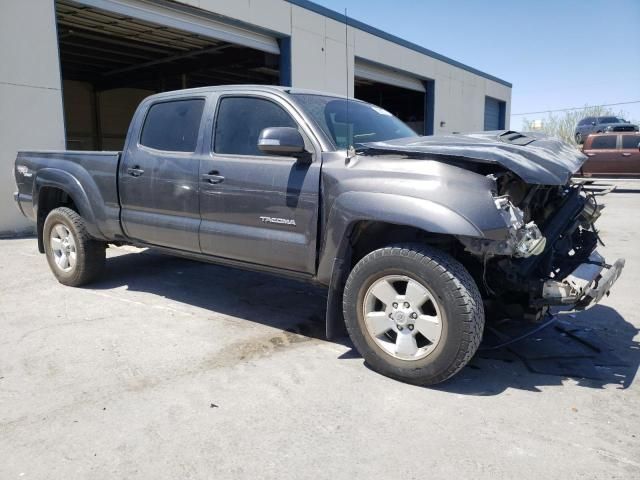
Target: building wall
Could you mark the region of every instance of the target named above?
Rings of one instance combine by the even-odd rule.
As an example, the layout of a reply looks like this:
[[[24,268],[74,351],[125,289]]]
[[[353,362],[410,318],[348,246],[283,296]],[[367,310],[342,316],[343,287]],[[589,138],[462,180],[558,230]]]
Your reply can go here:
[[[291,81],[293,87],[314,89],[352,96],[354,91],[353,72],[356,59],[360,59],[413,75],[420,79],[435,81],[435,108],[434,134],[458,131],[482,130],[484,125],[484,98],[489,96],[505,101],[507,129],[510,115],[511,88],[492,80],[350,25],[346,30],[343,22],[283,0],[181,0],[184,5],[201,9],[272,33],[274,37],[291,37]],[[12,199],[12,193],[15,189],[12,166],[17,151],[28,149],[65,149],[65,128],[57,45],[54,0],[0,0],[0,167],[4,173],[0,178],[0,236],[32,229],[32,225],[19,213]],[[102,148],[116,148],[120,136],[126,129],[120,120],[129,116],[133,103],[146,96],[147,92],[128,90],[99,94],[98,99],[102,118],[115,119],[115,131],[105,132]],[[67,84],[67,106],[77,114],[68,131],[78,133],[78,142],[89,142],[95,134],[95,122],[91,91],[86,85]]]
[[[21,214],[14,203],[12,195],[16,188],[13,172],[13,164],[17,150],[32,149],[64,149],[64,128],[54,9],[52,0],[3,0],[0,4],[0,171],[0,236],[33,230],[33,226]]]
[[[473,73],[444,61],[431,57],[352,26],[345,29],[344,23],[305,8],[280,0],[238,0],[231,2],[224,0],[183,0],[187,4],[242,20],[280,35],[291,36],[291,46],[292,86],[326,91],[344,95],[353,95],[353,73],[355,58],[366,60],[427,80],[435,80],[435,106],[434,133],[448,133],[483,129],[485,95],[506,101],[506,128],[509,128],[511,88],[500,83]]]

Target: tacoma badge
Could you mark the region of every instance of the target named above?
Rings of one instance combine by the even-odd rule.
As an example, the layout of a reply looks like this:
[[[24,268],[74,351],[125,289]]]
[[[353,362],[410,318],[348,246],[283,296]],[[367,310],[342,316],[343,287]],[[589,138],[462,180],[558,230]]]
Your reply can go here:
[[[296,221],[292,219],[276,218],[277,217],[260,216],[260,220],[265,223],[283,224],[286,225],[296,226]]]

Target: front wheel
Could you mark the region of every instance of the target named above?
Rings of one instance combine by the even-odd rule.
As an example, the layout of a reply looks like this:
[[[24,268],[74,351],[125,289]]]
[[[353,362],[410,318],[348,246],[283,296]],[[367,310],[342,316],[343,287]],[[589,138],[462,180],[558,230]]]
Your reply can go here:
[[[65,285],[77,287],[86,284],[98,277],[104,268],[105,258],[105,244],[92,238],[87,232],[84,219],[76,212],[69,208],[61,207],[53,210],[46,217],[43,230],[43,242],[48,263],[52,272],[59,282]]]
[[[387,376],[410,383],[424,385],[439,383],[451,377],[466,365],[475,353],[481,340],[485,320],[482,299],[474,280],[461,264],[441,251],[424,245],[394,245],[371,252],[356,264],[349,276],[344,290],[343,305],[346,326],[355,347],[373,369]]]

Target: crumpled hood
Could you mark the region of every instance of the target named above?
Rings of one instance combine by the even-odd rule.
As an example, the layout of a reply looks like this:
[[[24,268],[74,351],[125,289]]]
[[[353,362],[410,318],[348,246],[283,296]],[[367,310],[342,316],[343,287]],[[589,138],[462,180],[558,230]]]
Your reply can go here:
[[[586,156],[570,145],[555,138],[546,135],[530,132],[523,134],[507,131],[491,131],[474,133],[404,138],[381,142],[368,143],[364,145],[376,151],[404,153],[422,155],[428,158],[446,157],[458,161],[497,164],[511,171],[530,184],[557,185],[564,185],[586,160]],[[366,154],[372,154],[371,150]]]

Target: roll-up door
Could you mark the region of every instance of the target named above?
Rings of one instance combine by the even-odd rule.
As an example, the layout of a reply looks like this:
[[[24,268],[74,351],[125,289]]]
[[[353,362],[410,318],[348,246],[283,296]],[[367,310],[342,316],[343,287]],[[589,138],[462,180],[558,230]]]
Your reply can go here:
[[[433,101],[426,101],[426,94],[425,81],[406,73],[356,59],[355,68],[355,83],[354,93],[356,98],[379,106],[385,109],[402,120],[418,134],[433,134],[432,127],[424,119],[429,119],[433,109]]]
[[[505,102],[496,99],[491,97],[485,97],[484,126],[484,131],[495,130],[501,130],[505,128]]]
[[[222,22],[214,19],[213,15],[201,10],[196,11],[191,7],[160,0],[153,2],[138,0],[76,0],[77,3],[134,18],[163,25],[188,32],[274,54],[280,54],[277,39],[260,32],[247,29],[243,27]]]
[[[425,87],[422,81],[417,78],[404,73],[367,63],[356,61],[355,68],[355,77],[406,89],[425,93]]]

